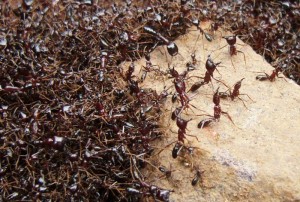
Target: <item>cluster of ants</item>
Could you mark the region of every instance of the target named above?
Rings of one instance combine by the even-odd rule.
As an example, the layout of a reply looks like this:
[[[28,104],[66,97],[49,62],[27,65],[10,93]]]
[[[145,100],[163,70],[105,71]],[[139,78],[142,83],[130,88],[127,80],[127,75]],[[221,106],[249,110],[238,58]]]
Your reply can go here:
[[[256,52],[264,57],[276,70],[269,74],[265,74],[256,78],[259,80],[267,80],[274,81],[274,78],[278,76],[279,71],[283,72],[287,77],[293,79],[296,83],[300,84],[300,71],[299,64],[300,60],[299,56],[300,52],[299,46],[300,34],[299,25],[300,27],[300,8],[299,1],[294,0],[276,1],[261,1],[249,0],[236,2],[228,0],[216,0],[202,6],[203,12],[206,11],[206,17],[214,22],[210,28],[215,32],[220,26],[225,25],[235,34],[240,36],[238,37],[251,46]]]
[[[199,33],[209,41],[213,41],[213,32],[217,31],[223,15],[214,17],[216,2],[204,4],[189,0],[173,1],[152,0],[146,1],[132,1],[128,0],[118,3],[101,2],[89,0],[75,1],[46,1],[24,0],[18,4],[13,4],[9,1],[0,1],[0,158],[0,199],[5,201],[14,200],[58,200],[62,198],[66,200],[123,201],[138,201],[145,197],[152,197],[156,200],[168,201],[171,191],[150,184],[140,170],[148,163],[147,159],[154,153],[152,142],[162,136],[159,123],[162,113],[161,108],[168,95],[167,89],[159,94],[153,90],[140,87],[149,72],[154,71],[171,77],[181,105],[171,114],[178,127],[178,140],[173,149],[172,156],[177,159],[181,151],[190,149],[183,144],[187,134],[187,125],[189,121],[183,119],[180,114],[191,106],[189,92],[193,92],[215,79],[213,74],[219,64],[208,57],[205,65],[206,74],[187,91],[186,86],[188,74],[196,65],[196,58],[192,55],[192,62],[187,65],[187,71],[179,73],[172,67],[167,73],[154,68],[150,59],[150,53],[158,46],[165,46],[169,55],[173,57],[179,53],[179,48],[174,41],[180,36],[186,34],[191,26],[195,25]],[[221,110],[220,99],[227,97],[234,99],[239,96],[242,79],[234,85],[232,91],[221,93],[216,90],[213,97],[214,107],[214,115],[201,121],[198,125],[201,129],[220,119],[221,114],[229,115]],[[134,61],[143,57],[147,58],[141,79],[136,79],[133,73],[135,68],[133,62],[125,73],[121,65],[125,61]],[[235,46],[236,35],[225,37],[230,47],[230,56],[239,53]],[[202,29],[199,21],[210,19],[217,19],[209,31]],[[278,68],[272,74],[258,75],[257,80],[273,80],[280,73]],[[191,185],[196,185],[201,177],[201,171],[197,171]],[[169,171],[163,170],[168,175]]]

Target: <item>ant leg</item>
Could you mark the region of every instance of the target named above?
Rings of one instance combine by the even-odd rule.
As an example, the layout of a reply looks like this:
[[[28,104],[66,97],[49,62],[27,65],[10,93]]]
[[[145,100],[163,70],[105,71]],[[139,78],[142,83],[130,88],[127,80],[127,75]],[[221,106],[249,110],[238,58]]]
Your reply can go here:
[[[229,89],[228,84],[227,86],[224,82],[213,77],[212,78],[218,82],[220,82],[221,83]]]
[[[216,50],[220,50],[226,47],[227,46],[229,45],[227,44],[222,47],[212,51],[213,52],[218,51]]]
[[[231,63],[236,73],[236,69],[233,62],[232,57],[233,56],[230,57]]]
[[[244,100],[239,97],[236,97],[240,100],[241,100],[245,108],[250,111],[249,107],[248,109],[247,107],[244,101]],[[240,95],[242,95],[241,93]]]
[[[245,95],[253,102],[255,101],[247,94],[238,94],[241,95]]]
[[[213,118],[215,117],[207,113],[206,114],[194,115],[195,116],[207,116]]]
[[[189,104],[189,105],[198,110],[202,112],[206,112],[206,111],[199,109],[195,106],[191,104]],[[195,113],[191,108],[191,110],[195,115]]]
[[[246,62],[246,57],[244,53],[244,52],[237,50],[237,52],[242,53],[244,58],[245,66],[247,65]]]
[[[152,156],[158,155],[168,147],[172,145],[174,143],[178,141],[174,141],[172,142],[167,145],[156,154]]]
[[[200,142],[197,136],[193,135],[184,134],[187,136],[193,137],[197,139],[198,142]]]
[[[231,117],[228,113],[228,112],[221,111],[221,113],[226,115],[227,117],[233,124],[234,125],[236,126]]]

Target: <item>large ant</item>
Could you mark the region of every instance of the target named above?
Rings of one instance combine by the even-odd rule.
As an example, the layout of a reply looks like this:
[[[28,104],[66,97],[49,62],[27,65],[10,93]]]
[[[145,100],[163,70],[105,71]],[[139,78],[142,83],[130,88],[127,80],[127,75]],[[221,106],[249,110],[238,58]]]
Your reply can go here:
[[[214,109],[214,116],[208,115],[212,117],[211,118],[207,118],[200,121],[197,127],[201,129],[207,126],[214,121],[218,121],[220,118],[221,114],[225,114],[233,124],[235,124],[234,123],[231,117],[228,113],[221,110],[220,102],[220,98],[219,87],[214,94],[213,99],[213,103],[215,104]]]
[[[169,68],[169,73],[174,79],[173,83],[174,83],[176,91],[179,96],[181,104],[184,108],[187,107],[188,107],[189,99],[188,95],[187,97],[185,81],[188,72],[186,71],[180,74],[176,71],[174,67],[172,68],[173,69]]]
[[[214,71],[218,68],[216,67],[222,62],[214,63],[209,54],[205,64],[206,70],[204,78],[203,76],[203,81],[196,82],[196,83],[192,85],[188,92],[194,92],[200,88],[202,86],[211,82],[211,78],[213,78],[217,81],[223,83],[225,85],[224,83],[219,80],[215,79],[213,76]]]
[[[249,99],[253,100],[246,94],[240,94],[239,91],[240,87],[241,89],[241,85],[242,81],[246,78],[242,78],[242,79],[234,84],[233,89],[231,92],[229,89],[229,93],[225,92],[220,92],[220,94],[219,94],[221,98],[225,98],[230,97],[232,101],[233,100],[237,97],[238,98],[242,101],[245,107],[247,108],[244,102],[241,98],[239,98],[239,95],[247,95]]]
[[[176,120],[176,124],[178,127],[178,141],[183,142],[184,142],[184,140],[186,137],[186,130],[188,122],[192,120],[193,119],[188,120],[188,121],[183,119],[179,117],[177,117]],[[194,137],[199,141],[197,137],[195,135]]]
[[[167,49],[168,53],[172,56],[176,56],[178,53],[178,49],[177,45],[173,42],[171,42],[161,34],[152,29],[151,27],[145,26],[144,29],[144,31],[157,37],[162,41],[163,41],[164,44],[167,45]]]
[[[227,44],[227,45],[226,45],[221,48],[219,49],[221,49],[227,46],[228,45],[229,45],[229,50],[230,56],[237,55],[238,52],[243,54],[245,63],[246,65],[246,59],[245,54],[241,51],[237,50],[235,45],[236,43],[236,35],[231,35],[233,36],[226,36],[221,38],[224,38],[226,40]],[[231,59],[231,62],[233,67],[235,68],[232,61],[232,57]]]

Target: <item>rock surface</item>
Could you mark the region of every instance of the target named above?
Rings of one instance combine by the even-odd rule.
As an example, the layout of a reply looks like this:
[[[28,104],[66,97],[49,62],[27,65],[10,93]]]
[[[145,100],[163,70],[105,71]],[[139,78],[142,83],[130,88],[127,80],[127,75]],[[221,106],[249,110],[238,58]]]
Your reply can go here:
[[[216,33],[214,41],[209,43],[195,28],[175,42],[179,48],[179,54],[172,58],[168,55],[165,47],[158,47],[151,55],[151,64],[158,65],[163,71],[167,70],[169,64],[180,73],[186,69],[186,63],[191,61],[190,55],[195,51],[197,62],[196,69],[187,75],[203,77],[205,72],[205,61],[210,53],[214,62],[221,62],[218,72],[214,73],[215,78],[224,82],[226,86],[214,80],[213,84],[209,84],[202,87],[195,93],[188,93],[192,100],[190,103],[195,106],[183,112],[182,118],[193,120],[188,123],[188,135],[184,145],[195,147],[193,154],[173,159],[171,155],[171,151],[177,140],[177,127],[175,122],[170,119],[170,114],[180,102],[173,104],[169,95],[165,108],[165,115],[163,119],[162,126],[166,134],[163,140],[157,142],[157,154],[162,148],[166,148],[151,159],[152,164],[158,167],[162,165],[173,170],[171,178],[167,179],[158,169],[150,166],[145,171],[148,180],[161,187],[170,189],[175,191],[171,194],[171,201],[293,201],[300,200],[300,112],[300,87],[287,78],[276,78],[275,82],[265,81],[258,81],[254,78],[259,74],[271,73],[273,68],[258,55],[249,46],[238,40],[237,49],[244,53],[246,60],[241,52],[231,58],[229,54],[228,46],[221,49],[227,42],[221,38],[220,33]],[[231,87],[244,77],[240,91],[240,99],[222,99],[220,104],[223,111],[228,112],[232,119],[234,124],[223,114],[220,121],[212,124],[207,128],[197,129],[197,123],[208,116],[202,114],[213,114],[213,107],[212,96],[218,86],[221,92],[228,90],[227,86]],[[170,88],[168,92],[176,92],[172,80],[155,73],[150,72],[141,87],[151,87],[160,92],[165,88]],[[202,179],[196,186],[192,186],[191,182],[195,175],[197,169],[203,170]],[[200,78],[193,77],[186,80],[187,89]],[[136,67],[145,65],[144,59],[136,63]],[[139,78],[143,72],[137,68],[135,73]],[[232,35],[223,31],[222,36]],[[129,65],[124,64],[124,70]],[[193,136],[197,136],[198,141]]]

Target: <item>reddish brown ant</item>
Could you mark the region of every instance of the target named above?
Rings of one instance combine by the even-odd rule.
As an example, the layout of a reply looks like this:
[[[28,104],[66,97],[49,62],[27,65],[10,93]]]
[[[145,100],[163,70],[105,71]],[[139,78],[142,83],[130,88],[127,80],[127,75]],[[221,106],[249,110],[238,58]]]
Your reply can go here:
[[[185,81],[187,78],[187,76],[188,72],[186,71],[180,74],[176,71],[174,67],[172,68],[173,69],[169,68],[169,74],[172,76],[170,77],[175,79],[173,81],[177,94],[178,95],[179,95],[180,100],[182,108],[183,111],[185,108],[189,108],[189,105],[193,106],[195,109],[196,107],[190,104],[189,103],[190,99],[187,94],[186,90],[186,86]],[[181,113],[180,111],[179,115]],[[189,78],[191,78],[190,76]],[[174,99],[175,101],[175,98]]]
[[[160,67],[157,65],[153,65],[150,59],[151,59],[150,56],[149,52],[147,52],[146,54],[145,52],[146,66],[142,66],[143,73],[141,77],[141,82],[143,82],[146,78],[148,72],[155,71],[155,72],[160,74],[161,75],[165,74],[161,71],[159,70],[161,69],[154,69],[152,68],[156,66]]]
[[[213,116],[209,115],[207,115],[212,117],[210,118],[204,119],[199,122],[198,127],[199,128],[201,129],[208,126],[211,122],[220,120],[221,114],[225,114],[231,122],[235,125],[231,117],[228,113],[221,110],[220,102],[220,98],[219,87],[214,94],[213,99],[213,103],[215,104],[214,109],[214,114]]]
[[[186,134],[186,130],[188,122],[192,120],[193,119],[188,120],[188,121],[181,118],[182,117],[177,117],[176,120],[176,124],[178,128],[178,141],[184,143],[184,138],[185,140],[186,136],[191,136],[196,138],[199,143],[199,140],[197,136],[192,135],[188,135]]]
[[[225,92],[221,92],[219,93],[221,98],[225,98],[230,97],[232,101],[233,100],[236,98],[236,97],[240,99],[243,103],[246,108],[247,108],[244,102],[239,96],[240,95],[244,95],[248,96],[249,99],[253,101],[247,94],[240,94],[239,91],[240,87],[241,89],[241,85],[242,81],[246,78],[242,78],[242,79],[234,84],[232,92],[228,89],[229,93]]]
[[[229,46],[229,52],[231,57],[238,54],[236,53],[238,53],[238,52],[243,54],[244,59],[245,63],[246,66],[246,58],[244,52],[237,50],[236,45],[235,47],[236,43],[236,37],[238,36],[234,35],[231,35],[233,36],[225,36],[221,38],[224,38],[226,40],[227,44],[219,49],[219,50],[227,46],[228,44]],[[235,68],[234,63],[233,65],[232,57],[231,59],[231,62],[233,67]]]
[[[222,62],[214,63],[209,54],[205,64],[206,69],[205,76],[201,79],[203,79],[203,81],[199,81],[192,85],[188,92],[194,92],[199,89],[202,85],[209,84],[207,83],[211,82],[211,78],[215,79],[216,81],[220,82],[226,86],[223,82],[219,80],[214,78],[213,75],[214,71],[217,70],[217,66]]]
[[[275,81],[276,76],[278,78],[282,78],[280,77],[279,76],[280,69],[279,68],[275,68],[270,75],[266,73],[264,74],[266,75],[258,75],[256,76],[256,80],[263,81],[268,80],[272,82]]]

